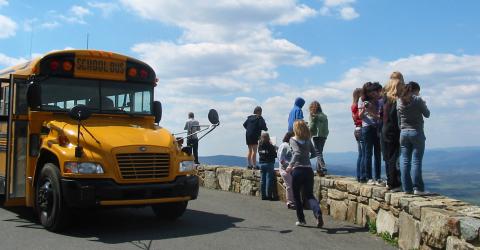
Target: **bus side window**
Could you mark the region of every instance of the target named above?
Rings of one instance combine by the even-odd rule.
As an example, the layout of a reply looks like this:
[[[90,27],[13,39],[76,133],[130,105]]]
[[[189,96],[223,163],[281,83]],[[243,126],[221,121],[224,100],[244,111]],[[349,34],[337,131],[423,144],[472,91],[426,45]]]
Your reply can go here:
[[[0,115],[8,115],[8,109],[9,97],[8,90],[9,92],[9,87],[7,86],[2,86],[1,89],[1,93],[0,110]]]

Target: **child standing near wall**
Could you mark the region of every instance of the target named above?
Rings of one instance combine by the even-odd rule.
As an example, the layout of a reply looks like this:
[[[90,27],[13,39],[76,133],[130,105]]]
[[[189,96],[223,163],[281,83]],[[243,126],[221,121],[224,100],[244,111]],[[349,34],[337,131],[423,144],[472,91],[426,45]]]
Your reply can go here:
[[[274,194],[274,180],[275,176],[274,169],[275,159],[277,155],[275,146],[271,143],[269,134],[264,131],[261,135],[260,143],[258,148],[260,169],[261,171],[261,196],[262,200],[277,200],[276,194]]]

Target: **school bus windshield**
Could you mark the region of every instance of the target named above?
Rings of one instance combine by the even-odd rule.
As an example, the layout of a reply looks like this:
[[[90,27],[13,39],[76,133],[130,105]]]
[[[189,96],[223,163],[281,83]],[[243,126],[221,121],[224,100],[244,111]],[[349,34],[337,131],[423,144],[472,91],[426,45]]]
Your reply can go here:
[[[57,112],[68,111],[75,106],[81,104],[86,105],[93,113],[109,113],[151,115],[152,111],[151,104],[153,100],[153,85],[149,84],[122,82],[105,80],[101,80],[62,78],[54,78],[52,77],[40,82],[41,90],[41,110]]]

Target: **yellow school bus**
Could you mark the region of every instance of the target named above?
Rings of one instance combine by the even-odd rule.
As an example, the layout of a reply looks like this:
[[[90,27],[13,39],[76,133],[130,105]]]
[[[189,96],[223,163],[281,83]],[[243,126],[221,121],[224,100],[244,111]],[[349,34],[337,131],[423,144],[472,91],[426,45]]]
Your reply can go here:
[[[151,206],[157,217],[165,219],[174,219],[182,215],[189,201],[197,198],[199,184],[194,168],[193,158],[188,147],[183,148],[169,131],[158,125],[161,118],[161,104],[153,99],[156,75],[149,65],[133,58],[109,52],[89,50],[66,50],[49,53],[40,58],[0,71],[1,86],[0,115],[0,193],[4,194],[4,206],[31,206],[42,225],[50,231],[59,231],[68,224],[72,208],[115,206]],[[212,109],[209,118],[212,123],[218,124],[218,114]]]

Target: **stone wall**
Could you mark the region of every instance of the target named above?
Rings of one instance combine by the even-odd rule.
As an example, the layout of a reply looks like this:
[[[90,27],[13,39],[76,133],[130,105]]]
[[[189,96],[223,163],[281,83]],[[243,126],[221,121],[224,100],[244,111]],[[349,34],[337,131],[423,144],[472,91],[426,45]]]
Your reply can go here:
[[[319,200],[323,214],[327,214],[338,220],[345,220],[365,227],[374,223],[378,233],[388,234],[396,238],[401,249],[480,249],[480,207],[458,200],[439,195],[425,196],[419,196],[402,193],[389,193],[386,188],[357,183],[353,178],[338,176],[315,177],[314,194]],[[201,185],[207,188],[233,192],[255,196],[259,196],[260,179],[260,171],[242,168],[215,166],[201,166],[198,170]],[[277,192],[281,198],[285,198],[282,178],[277,176]]]

